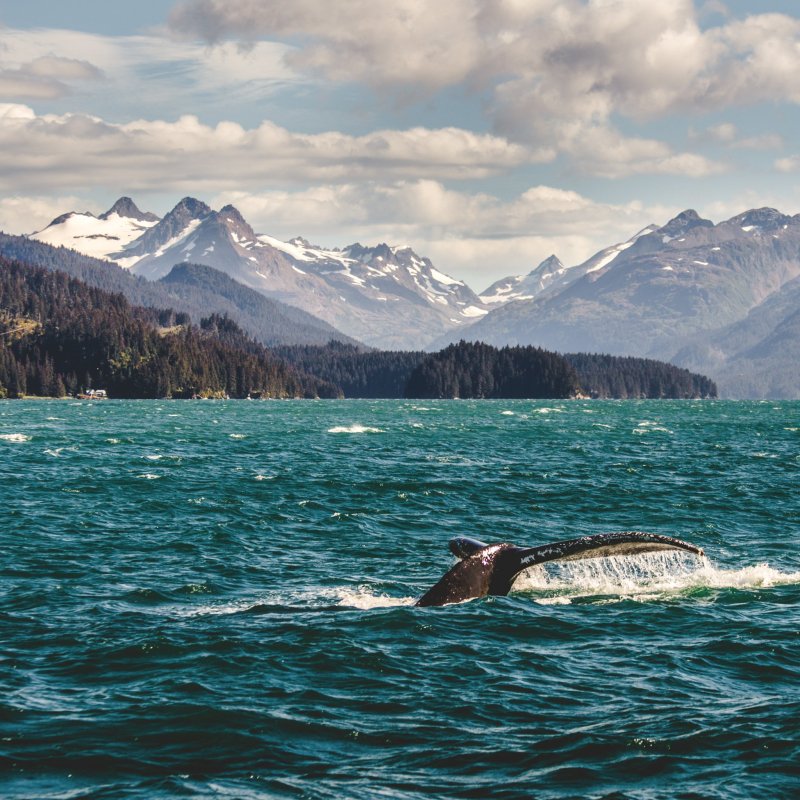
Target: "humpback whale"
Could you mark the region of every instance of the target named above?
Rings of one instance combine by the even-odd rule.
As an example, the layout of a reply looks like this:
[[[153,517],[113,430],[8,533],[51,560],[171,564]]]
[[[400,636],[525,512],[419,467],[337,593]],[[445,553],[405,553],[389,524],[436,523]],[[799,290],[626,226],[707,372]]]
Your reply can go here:
[[[508,543],[487,544],[467,537],[459,537],[449,540],[450,551],[460,559],[442,578],[417,601],[417,606],[438,606],[493,595],[507,595],[519,574],[525,569],[545,562],[564,561],[611,556],[630,555],[658,551],[681,550],[700,556],[704,555],[703,549],[682,540],[658,534],[628,531],[579,537],[536,547],[521,547]]]

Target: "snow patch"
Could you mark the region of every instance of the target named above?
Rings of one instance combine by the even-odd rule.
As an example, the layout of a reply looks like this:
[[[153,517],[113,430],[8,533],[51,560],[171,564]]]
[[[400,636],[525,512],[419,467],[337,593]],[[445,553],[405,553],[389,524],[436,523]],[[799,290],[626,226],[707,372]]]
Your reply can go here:
[[[463,309],[460,313],[464,316],[473,318],[485,316],[488,312],[488,310],[472,305]]]
[[[618,245],[604,252],[607,253],[595,264],[585,272],[588,274],[599,270],[611,263],[623,251],[634,245],[634,240],[629,241]]]

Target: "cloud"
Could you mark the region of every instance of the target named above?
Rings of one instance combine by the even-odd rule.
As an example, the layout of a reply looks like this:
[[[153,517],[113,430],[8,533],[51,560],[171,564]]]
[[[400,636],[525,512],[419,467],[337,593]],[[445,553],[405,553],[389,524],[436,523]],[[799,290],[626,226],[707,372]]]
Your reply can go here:
[[[702,131],[689,130],[689,140],[706,144],[717,144],[733,149],[763,150],[778,149],[784,146],[784,140],[781,135],[774,133],[766,133],[742,138],[735,124],[728,122],[723,122],[709,127]]]
[[[763,134],[754,136],[742,138],[731,143],[731,147],[739,149],[762,150],[776,150],[785,146],[784,138],[778,134]]]
[[[286,60],[294,69],[397,93],[435,90],[464,84],[487,94],[494,131],[509,139],[566,156],[578,170],[606,177],[648,173],[704,176],[724,169],[695,154],[675,152],[662,142],[622,135],[617,119],[639,122],[677,114],[694,114],[767,102],[800,102],[800,20],[784,14],[760,14],[734,20],[721,2],[707,2],[698,9],[692,0],[670,0],[646,4],[638,0],[450,0],[432,5],[424,0],[400,0],[390,5],[363,0],[303,0],[282,4],[242,0],[198,0],[177,3],[169,19],[172,31],[212,43],[263,38],[292,41]],[[699,18],[711,15],[720,24],[700,27]],[[586,158],[592,140],[602,143],[594,158]]]
[[[86,80],[103,77],[91,86],[96,107],[117,109],[124,119],[143,114],[143,109],[162,111],[200,102],[212,111],[224,104],[257,102],[290,85],[299,85],[308,81],[286,65],[285,56],[290,47],[282,43],[256,42],[246,48],[230,41],[211,48],[201,43],[179,42],[154,32],[146,35],[105,36],[73,30],[4,28],[3,49],[0,53],[0,72],[18,80],[25,76],[27,83],[1,96],[8,100],[34,101],[59,98],[67,94],[77,80],[85,81],[80,88],[85,92],[88,87]]]
[[[103,72],[88,61],[49,55],[36,58],[13,69],[0,69],[0,98],[8,100],[22,100],[55,99],[71,93],[73,88],[66,82],[101,79]]]
[[[98,117],[77,114],[38,115],[26,105],[0,105],[0,191],[38,191],[53,187],[127,186],[138,190],[215,191],[236,187],[261,187],[279,182],[293,184],[309,181],[344,182],[378,179],[388,180],[421,175],[451,179],[482,178],[549,157],[499,137],[455,128],[376,131],[359,137],[333,131],[317,134],[297,134],[267,121],[250,130],[229,120],[210,127],[189,114],[174,121],[139,120],[123,124],[110,123]]]
[[[780,172],[785,173],[791,173],[800,170],[800,155],[794,155],[788,157],[777,159],[774,164],[775,168]]]
[[[259,37],[304,37],[304,44],[287,55],[287,61],[292,67],[321,73],[335,80],[364,82],[374,87],[403,86],[421,90],[456,84],[465,79],[479,57],[480,36],[473,20],[477,9],[473,0],[454,0],[432,4],[424,0],[397,0],[391,3],[376,3],[372,0],[343,0],[323,4],[316,0],[294,0],[290,3],[262,3],[251,0],[230,3],[225,0],[200,0],[178,5],[170,14],[170,27],[179,34],[197,35],[213,44],[232,36],[251,41]]]
[[[701,135],[693,134],[694,138],[704,139],[708,141],[725,144],[731,144],[736,140],[738,133],[736,126],[732,123],[724,122],[707,128]]]
[[[81,199],[73,195],[53,196],[28,196],[12,195],[0,198],[0,230],[7,233],[20,234],[27,234],[44,227],[53,219],[67,210],[87,210],[98,214],[101,210],[92,202]]]

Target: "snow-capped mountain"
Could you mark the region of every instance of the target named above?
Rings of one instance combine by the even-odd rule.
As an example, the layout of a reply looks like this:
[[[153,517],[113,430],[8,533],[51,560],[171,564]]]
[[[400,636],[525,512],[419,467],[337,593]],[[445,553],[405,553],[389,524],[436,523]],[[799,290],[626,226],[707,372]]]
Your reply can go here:
[[[111,253],[118,252],[140,237],[150,228],[159,223],[159,218],[154,214],[141,212],[130,198],[122,197],[107,211],[98,217],[88,212],[70,212],[57,217],[44,229],[31,236],[37,240],[55,246],[64,246],[95,258],[108,258]]]
[[[299,238],[286,243],[267,235],[256,234],[237,209],[230,205],[216,211],[195,198],[184,198],[160,221],[142,213],[125,197],[104,215],[66,214],[31,237],[115,262],[134,273],[154,280],[166,275],[176,263],[189,262],[203,264],[219,269],[245,285],[311,313],[349,335],[374,346],[395,349],[423,349],[435,337],[468,324],[487,313],[485,305],[469,287],[437,270],[429,259],[420,257],[409,247],[351,245],[343,249],[324,249]]]
[[[567,267],[554,255],[549,256],[527,275],[511,276],[497,281],[478,296],[485,305],[495,308],[509,302],[533,300],[562,290],[585,275],[600,271],[616,259],[619,254],[631,247],[642,237],[656,230],[657,226],[651,225],[636,234],[627,241],[613,245],[598,252],[580,264]]]
[[[492,306],[502,304],[516,300],[530,300],[537,296],[555,280],[565,275],[568,269],[555,255],[551,255],[539,264],[536,268],[526,275],[511,276],[497,281],[478,296],[486,304]]]

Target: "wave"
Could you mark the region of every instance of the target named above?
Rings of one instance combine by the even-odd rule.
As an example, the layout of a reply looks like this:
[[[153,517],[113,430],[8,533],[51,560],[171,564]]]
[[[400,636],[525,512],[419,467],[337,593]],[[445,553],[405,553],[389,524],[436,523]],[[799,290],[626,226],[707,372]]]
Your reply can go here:
[[[637,435],[641,435],[653,432],[661,432],[669,434],[673,434],[673,431],[657,422],[644,420],[646,421],[640,422],[632,432]]]
[[[170,615],[182,617],[211,616],[258,612],[273,609],[284,611],[294,610],[299,612],[340,608],[350,608],[362,610],[407,606],[413,605],[416,601],[417,597],[394,597],[379,593],[367,586],[342,586],[291,592],[270,592],[258,597],[243,598],[235,600],[206,603],[198,606],[172,606],[169,610]]]
[[[361,586],[355,589],[346,588],[339,590],[335,590],[339,595],[338,605],[342,607],[349,607],[364,610],[402,606],[412,606],[416,601],[417,597],[404,597],[400,598],[374,593],[369,587]]]
[[[20,433],[12,433],[8,434],[0,434],[0,440],[17,443],[27,442],[31,440],[30,436]]]
[[[633,556],[620,556],[540,565],[522,573],[514,584],[514,591],[540,595],[536,601],[545,604],[564,604],[578,598],[602,597],[605,601],[609,599],[650,601],[683,595],[702,589],[731,589],[748,590],[800,583],[800,572],[788,573],[782,572],[764,563],[736,569],[719,568],[706,558],[699,559],[684,553],[652,553]]]
[[[381,428],[366,426],[359,424],[353,424],[348,426],[335,426],[328,429],[327,433],[346,433],[350,434],[373,433],[380,433],[384,432]]]

